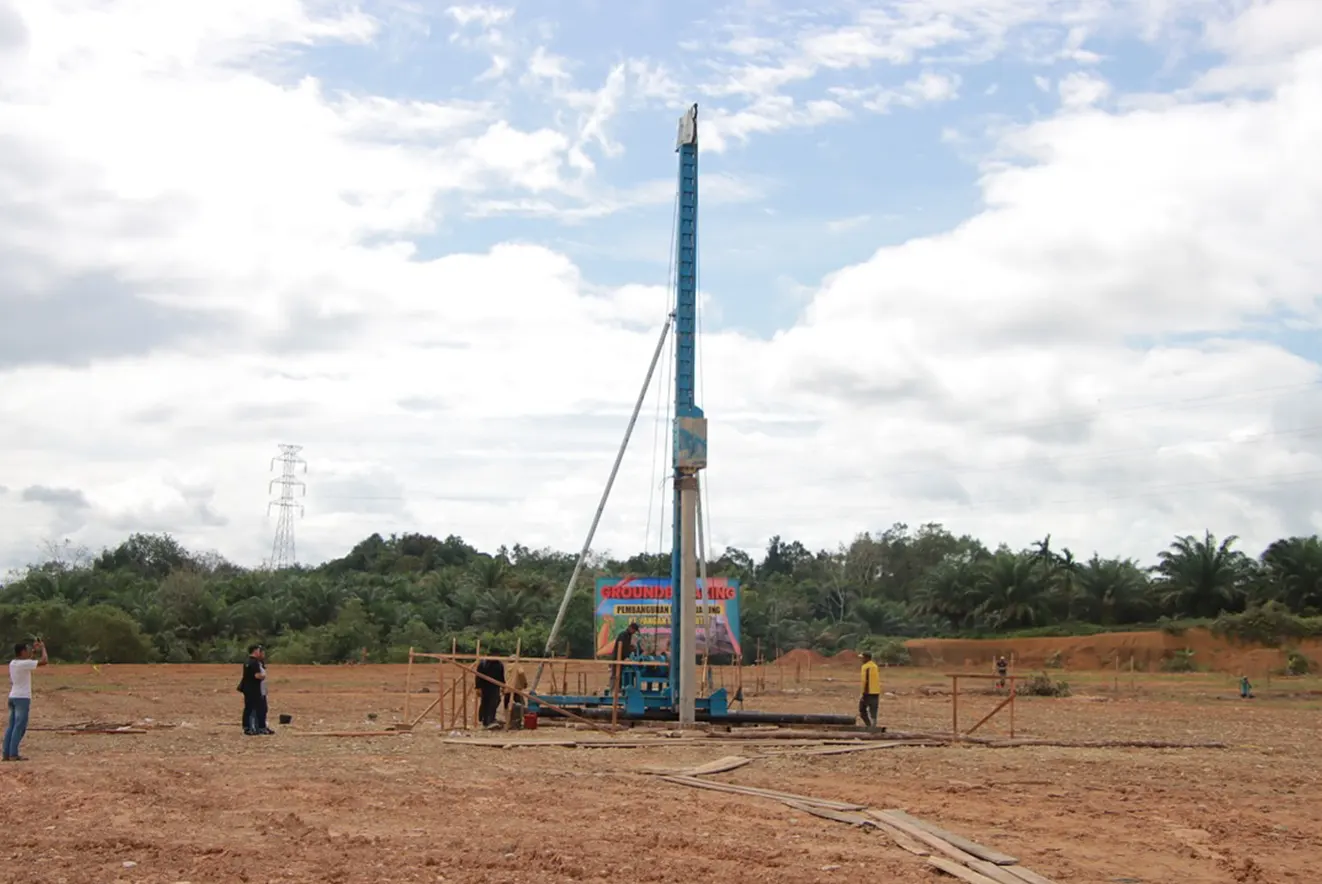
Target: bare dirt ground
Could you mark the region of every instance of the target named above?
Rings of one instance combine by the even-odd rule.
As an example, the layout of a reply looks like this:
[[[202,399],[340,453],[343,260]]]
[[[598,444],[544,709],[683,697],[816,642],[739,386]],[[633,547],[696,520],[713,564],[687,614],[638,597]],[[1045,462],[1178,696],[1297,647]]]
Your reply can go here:
[[[172,726],[137,735],[69,735],[33,730],[22,747],[30,762],[0,766],[0,880],[18,882],[583,882],[952,882],[884,838],[752,797],[688,789],[630,772],[646,766],[681,766],[762,750],[706,741],[655,749],[491,748],[448,744],[433,718],[409,734],[390,737],[317,737],[310,731],[377,728],[403,718],[403,666],[283,667],[271,666],[271,714],[292,713],[294,724],[267,738],[241,735],[236,666],[54,666],[37,672],[32,727],[149,720]],[[1019,699],[1016,720],[1018,735],[1067,739],[1134,738],[1227,742],[1225,750],[908,747],[833,756],[766,757],[715,779],[906,811],[1019,857],[1023,865],[1059,882],[1175,882],[1186,884],[1315,882],[1322,857],[1322,759],[1316,749],[1322,705],[1322,681],[1297,679],[1258,683],[1259,698],[1241,703],[1230,676],[1052,673],[1070,680],[1075,697]],[[748,709],[851,712],[856,702],[856,668],[817,665],[809,672],[768,668],[764,692],[748,699]],[[882,717],[893,730],[950,729],[948,682],[938,671],[886,670]],[[961,724],[966,728],[997,703],[995,696],[960,693]],[[600,737],[543,723],[538,738]],[[414,694],[409,701],[415,714],[435,695]],[[1000,716],[979,732],[1005,733]],[[752,693],[757,675],[745,669],[744,686]]]

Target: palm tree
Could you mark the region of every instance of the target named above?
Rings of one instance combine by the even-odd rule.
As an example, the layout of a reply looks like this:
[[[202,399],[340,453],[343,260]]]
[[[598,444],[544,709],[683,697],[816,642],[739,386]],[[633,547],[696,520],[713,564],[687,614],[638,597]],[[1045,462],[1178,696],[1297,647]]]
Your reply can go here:
[[[1150,585],[1145,572],[1131,559],[1102,559],[1095,553],[1092,558],[1079,569],[1077,577],[1088,621],[1107,625],[1140,621],[1152,613]]]
[[[526,623],[538,613],[538,606],[536,598],[525,590],[506,587],[479,590],[472,620],[474,625],[497,632],[512,631]]]
[[[918,584],[912,606],[913,613],[940,618],[956,629],[966,625],[973,617],[977,604],[975,600],[975,588],[979,575],[977,565],[969,559],[961,557],[945,561],[923,575]]]
[[[1046,597],[1049,572],[1038,554],[1024,555],[1002,549],[981,566],[975,588],[981,600],[975,613],[986,620],[994,628],[1037,625],[1046,618]]]
[[[1159,554],[1159,563],[1154,570],[1158,577],[1162,603],[1168,612],[1176,616],[1212,618],[1225,611],[1241,608],[1248,584],[1253,574],[1253,562],[1241,552],[1231,549],[1238,538],[1232,534],[1219,543],[1208,530],[1201,541],[1190,534],[1177,538],[1170,547]]]
[[[1316,536],[1294,537],[1273,542],[1260,557],[1268,592],[1295,613],[1312,614],[1322,608],[1322,541]]]

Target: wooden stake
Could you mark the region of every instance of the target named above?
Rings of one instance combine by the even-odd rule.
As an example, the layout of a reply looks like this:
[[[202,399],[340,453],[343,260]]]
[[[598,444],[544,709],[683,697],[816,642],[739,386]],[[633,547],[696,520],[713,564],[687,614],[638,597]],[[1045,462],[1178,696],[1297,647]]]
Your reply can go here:
[[[952,676],[952,735],[957,738],[959,737],[958,722],[958,709],[959,681],[958,676]]]
[[[406,671],[406,680],[404,710],[404,719],[406,722],[411,721],[410,709],[412,674],[414,658],[414,649],[410,645],[408,659],[408,665]]]
[[[1015,736],[1015,708],[1017,693],[1017,681],[1015,676],[1011,674],[1010,681],[1010,705],[1009,709],[1010,719],[1010,736],[1013,740]]]
[[[480,729],[480,692],[475,682],[472,684],[473,692],[473,708],[472,712],[471,725],[474,730]],[[481,642],[480,638],[475,641],[475,656],[479,661],[481,658]],[[466,717],[466,725],[471,720]]]

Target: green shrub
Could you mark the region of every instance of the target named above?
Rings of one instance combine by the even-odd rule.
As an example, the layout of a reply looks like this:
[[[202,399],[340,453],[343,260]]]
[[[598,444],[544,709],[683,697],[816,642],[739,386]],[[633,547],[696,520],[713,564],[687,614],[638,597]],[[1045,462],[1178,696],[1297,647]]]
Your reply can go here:
[[[1193,672],[1197,669],[1194,659],[1194,651],[1188,648],[1175,651],[1162,661],[1162,671],[1172,673],[1182,673]]]
[[[1283,605],[1274,600],[1261,605],[1251,605],[1244,612],[1237,614],[1223,614],[1214,621],[1211,630],[1214,635],[1246,643],[1255,643],[1270,647],[1278,647],[1288,641],[1302,638],[1310,634],[1310,623],[1294,615]]]
[[[1291,676],[1307,675],[1315,669],[1313,661],[1295,648],[1287,652],[1287,660],[1284,670],[1284,674]]]
[[[1017,686],[1016,693],[1020,695],[1052,697],[1070,697],[1071,691],[1067,681],[1056,681],[1050,678],[1046,671],[1033,676],[1025,681],[1020,682]]]
[[[889,666],[912,666],[912,660],[908,649],[902,640],[875,636],[870,636],[859,642],[859,650],[871,653],[878,664]]]
[[[77,655],[87,662],[146,663],[153,657],[152,644],[142,632],[137,622],[124,611],[111,605],[100,604],[74,609],[68,619],[68,623],[72,647],[65,652],[67,656]]]

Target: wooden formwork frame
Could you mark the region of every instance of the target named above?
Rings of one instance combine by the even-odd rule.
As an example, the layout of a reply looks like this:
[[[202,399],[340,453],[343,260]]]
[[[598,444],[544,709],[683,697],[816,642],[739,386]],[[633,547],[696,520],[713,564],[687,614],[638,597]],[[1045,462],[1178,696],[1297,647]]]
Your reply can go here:
[[[533,695],[478,672],[475,665],[483,658],[479,642],[473,654],[460,654],[452,640],[452,652],[447,654],[418,651],[410,646],[406,676],[404,714],[408,729],[416,726],[434,709],[439,708],[441,729],[464,730],[477,729],[478,701],[475,678],[487,681],[527,700],[533,699]],[[411,702],[414,664],[420,660],[433,660],[438,663],[437,696],[419,715],[411,716]],[[548,702],[543,695],[535,697],[538,703],[597,730],[613,735],[618,731],[618,690],[612,690],[612,725],[606,727],[564,708]],[[653,667],[669,667],[666,661],[621,660],[576,660],[572,662],[618,669],[624,666]],[[516,648],[514,663],[550,663],[554,691],[554,663],[563,663],[562,681],[568,684],[568,658],[520,657],[520,649]],[[471,717],[469,712],[468,699],[470,691],[474,696]],[[450,701],[450,713],[447,720],[445,705],[447,697]],[[611,682],[618,687],[618,677]]]
[[[1020,677],[1012,671],[1004,675],[984,673],[945,673],[952,683],[952,735],[957,739],[972,734],[1008,706],[1009,712],[1009,735],[1012,740],[1015,736],[1015,701],[1017,694],[1017,682]],[[1009,695],[967,731],[961,735],[959,728],[959,679],[972,679],[1002,681],[1008,682]]]

